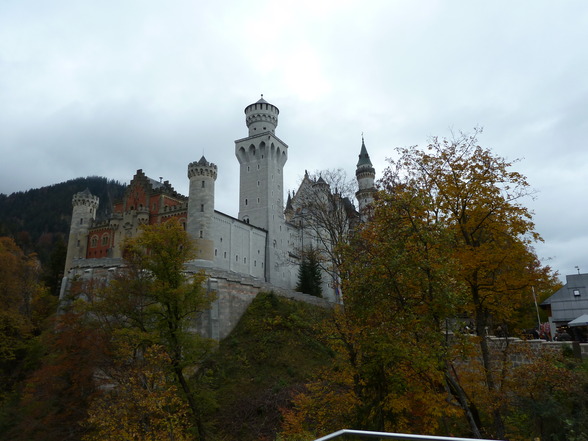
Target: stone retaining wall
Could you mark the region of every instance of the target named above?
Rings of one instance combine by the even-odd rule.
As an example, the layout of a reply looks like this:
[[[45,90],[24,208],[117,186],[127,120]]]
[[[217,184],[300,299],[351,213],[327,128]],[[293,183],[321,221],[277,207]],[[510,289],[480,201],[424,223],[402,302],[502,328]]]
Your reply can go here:
[[[331,307],[335,305],[325,299],[282,288],[276,287],[259,279],[234,272],[209,267],[210,262],[202,261],[196,261],[186,265],[186,273],[193,273],[203,271],[207,274],[206,289],[216,293],[216,300],[212,303],[211,308],[201,315],[195,329],[204,336],[218,341],[226,337],[233,330],[251,302],[260,291],[273,292],[277,295],[294,300],[301,301],[321,307]],[[88,281],[92,279],[106,281],[113,279],[117,269],[123,265],[123,260],[113,258],[111,259],[78,259],[74,261],[74,266],[68,275],[63,279],[60,299],[65,300],[71,281],[75,278]]]

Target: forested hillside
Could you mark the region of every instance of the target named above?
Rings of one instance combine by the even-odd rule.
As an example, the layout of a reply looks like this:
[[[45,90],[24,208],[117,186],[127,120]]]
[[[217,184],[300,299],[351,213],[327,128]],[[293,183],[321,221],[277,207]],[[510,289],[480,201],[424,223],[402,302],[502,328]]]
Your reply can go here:
[[[98,217],[104,217],[110,212],[113,201],[123,196],[125,185],[103,177],[87,177],[75,179],[45,187],[14,193],[7,195],[0,193],[0,235],[13,237],[25,252],[45,250],[47,243],[58,237],[62,238],[68,234],[72,208],[71,201],[74,194],[88,188],[92,194],[100,197],[100,205],[98,211]]]

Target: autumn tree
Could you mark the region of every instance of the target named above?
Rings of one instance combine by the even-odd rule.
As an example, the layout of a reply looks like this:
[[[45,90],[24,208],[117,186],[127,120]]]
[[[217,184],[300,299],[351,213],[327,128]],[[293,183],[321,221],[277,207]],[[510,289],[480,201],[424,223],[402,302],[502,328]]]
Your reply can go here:
[[[169,371],[166,367],[170,361],[163,348],[157,345],[151,345],[138,359],[132,347],[123,344],[119,346],[113,363],[108,370],[108,376],[100,376],[104,389],[102,394],[91,402],[85,424],[91,431],[83,437],[85,441],[97,441],[131,439],[154,441],[166,439],[178,441],[188,441],[194,438],[190,434],[189,407],[177,391],[177,387],[171,379]]]
[[[101,329],[87,326],[81,315],[73,312],[65,312],[57,317],[53,326],[40,336],[37,350],[43,353],[40,365],[25,381],[13,427],[6,431],[7,439],[33,441],[80,440],[86,430],[83,424],[86,418],[89,404],[99,393],[98,385],[95,380],[95,372],[107,359],[108,338]]]
[[[0,237],[0,306],[0,373],[0,432],[6,429],[5,425],[11,425],[15,419],[3,418],[11,405],[11,400],[16,400],[18,382],[27,374],[27,358],[34,345],[35,338],[41,331],[45,324],[45,320],[54,312],[56,303],[54,298],[48,294],[40,282],[41,267],[35,254],[26,254],[18,247],[13,239],[6,237]]]
[[[379,431],[435,433],[443,417],[454,418],[459,409],[456,405],[447,405],[444,383],[444,356],[446,352],[444,335],[439,331],[455,300],[451,289],[456,287],[441,269],[447,262],[428,241],[444,242],[449,240],[444,230],[429,220],[415,229],[412,215],[424,219],[425,214],[421,209],[417,216],[416,208],[421,206],[423,194],[406,190],[384,201],[384,193],[376,203],[387,208],[377,210],[372,220],[344,251],[346,259],[342,267],[344,305],[325,329],[325,340],[332,348],[337,357],[317,380],[308,385],[308,390],[295,398],[296,411],[286,414],[286,430],[291,433],[314,429],[319,436],[341,428],[341,422],[347,421],[351,427]],[[316,405],[328,402],[329,412],[319,412]]]
[[[185,264],[196,256],[193,243],[178,221],[172,220],[162,224],[144,226],[140,235],[125,244],[125,258],[127,265],[105,288],[87,293],[88,301],[85,305],[87,316],[112,334],[115,344],[134,348],[134,361],[140,361],[142,354],[154,345],[160,347],[169,372],[178,391],[187,404],[191,421],[196,428],[200,440],[204,440],[206,436],[202,407],[203,403],[195,379],[200,375],[199,366],[208,355],[212,347],[212,342],[198,335],[195,330],[195,321],[200,313],[208,307],[214,295],[205,291],[203,285],[205,275],[201,273],[190,275],[185,270]],[[110,376],[106,368],[105,375]]]
[[[509,414],[510,371],[506,352],[493,355],[488,336],[497,326],[512,332],[516,327],[515,314],[523,305],[532,303],[532,287],[552,287],[553,277],[549,269],[540,265],[531,245],[541,238],[534,230],[530,212],[522,204],[531,191],[524,176],[511,170],[512,164],[477,145],[477,130],[473,136],[461,135],[451,140],[434,138],[424,150],[414,147],[399,150],[399,156],[385,171],[374,205],[373,217],[346,248],[341,269],[345,305],[334,336],[341,343],[338,353],[347,366],[349,390],[353,395],[356,427],[378,430],[442,431],[453,425],[460,431],[456,417],[460,414],[474,437],[493,436],[503,439],[505,435],[505,415]],[[474,335],[460,333],[459,317],[472,324]],[[319,398],[327,389],[319,387],[310,403]],[[427,423],[419,427],[411,416],[420,415],[416,421]]]
[[[512,164],[477,145],[477,133],[471,136],[462,135],[452,140],[434,138],[425,150],[411,148],[403,150],[399,160],[392,163],[384,178],[384,184],[389,192],[401,185],[423,190],[430,200],[430,207],[427,211],[436,216],[436,221],[446,227],[453,243],[445,251],[447,258],[456,263],[452,270],[454,278],[462,283],[463,293],[461,312],[472,317],[479,343],[487,393],[494,398],[492,405],[493,434],[500,438],[504,436],[504,424],[501,406],[500,379],[492,369],[487,336],[493,325],[509,326],[514,312],[522,303],[530,303],[532,286],[551,283],[549,268],[541,267],[531,245],[541,238],[534,230],[531,214],[522,203],[530,194],[529,186],[524,176],[511,169]]]

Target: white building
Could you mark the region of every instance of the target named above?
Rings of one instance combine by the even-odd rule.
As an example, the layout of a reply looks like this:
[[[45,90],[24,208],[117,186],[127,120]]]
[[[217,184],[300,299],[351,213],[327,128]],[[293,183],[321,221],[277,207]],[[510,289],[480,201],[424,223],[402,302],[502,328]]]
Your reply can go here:
[[[177,193],[168,182],[160,182],[149,178],[139,169],[128,186],[123,200],[114,205],[112,215],[107,221],[95,222],[98,198],[85,191],[73,196],[73,210],[65,272],[67,279],[95,267],[115,267],[121,264],[121,244],[124,239],[138,235],[140,225],[159,223],[171,218],[178,218],[197,243],[199,255],[194,265],[216,271],[223,271],[251,278],[279,288],[294,289],[297,284],[301,250],[311,237],[319,244],[316,231],[310,232],[304,222],[304,195],[312,191],[334,196],[349,219],[358,219],[358,213],[350,200],[338,198],[321,178],[313,182],[307,174],[298,192],[284,201],[283,175],[288,156],[288,145],[275,135],[280,109],[264,100],[263,95],[260,100],[246,107],[245,112],[248,136],[235,141],[235,153],[240,165],[239,211],[237,218],[217,211],[214,207],[217,166],[203,158],[188,165],[189,193],[187,197]],[[375,173],[363,141],[356,173],[359,189],[356,194],[361,212],[365,211],[373,199]],[[326,272],[323,284],[323,297],[330,301],[338,302],[336,283],[329,281]]]

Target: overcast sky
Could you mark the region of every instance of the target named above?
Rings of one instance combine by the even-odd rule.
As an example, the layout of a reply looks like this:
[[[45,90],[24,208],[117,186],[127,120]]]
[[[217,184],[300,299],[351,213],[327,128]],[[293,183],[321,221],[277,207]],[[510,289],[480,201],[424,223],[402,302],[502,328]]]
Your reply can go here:
[[[11,193],[92,175],[128,182],[139,167],[150,177],[168,179],[182,194],[188,194],[187,165],[204,155],[220,169],[216,187],[217,210],[237,216],[238,163],[234,155],[234,140],[247,136],[243,110],[261,96],[281,110],[276,135],[289,145],[289,159],[285,169],[285,189],[294,189],[306,170],[342,167],[353,176],[363,133],[373,163],[379,176],[397,147],[426,144],[429,137],[484,127],[479,144],[510,160],[521,159],[514,167],[527,176],[537,195],[526,203],[534,211],[537,230],[546,241],[536,247],[538,255],[562,275],[588,271],[588,148],[588,1],[460,1],[278,0],[270,1],[108,0],[0,0],[0,193]]]

